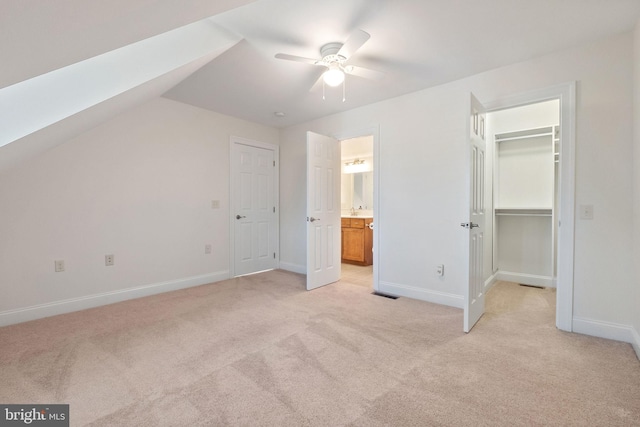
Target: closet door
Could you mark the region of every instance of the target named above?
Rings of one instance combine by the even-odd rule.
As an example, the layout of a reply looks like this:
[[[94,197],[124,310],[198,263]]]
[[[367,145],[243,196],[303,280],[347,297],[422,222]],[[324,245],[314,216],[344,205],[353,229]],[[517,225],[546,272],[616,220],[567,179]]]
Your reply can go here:
[[[469,145],[470,153],[470,187],[469,210],[469,222],[460,224],[469,230],[469,280],[465,299],[463,332],[469,332],[484,313],[485,301],[483,273],[485,220],[486,215],[485,202],[485,171],[486,149],[485,133],[486,121],[486,111],[480,102],[471,93]]]

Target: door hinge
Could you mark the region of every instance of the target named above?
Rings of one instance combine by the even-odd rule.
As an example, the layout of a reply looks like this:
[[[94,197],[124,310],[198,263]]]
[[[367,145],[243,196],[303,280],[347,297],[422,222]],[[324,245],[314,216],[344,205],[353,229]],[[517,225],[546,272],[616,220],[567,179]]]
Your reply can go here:
[[[273,209],[273,213],[275,213],[276,212],[275,207],[274,205]]]
[[[274,251],[273,256],[274,260],[276,258],[276,254]]]
[[[275,159],[273,162],[273,165],[275,168],[276,164]]]

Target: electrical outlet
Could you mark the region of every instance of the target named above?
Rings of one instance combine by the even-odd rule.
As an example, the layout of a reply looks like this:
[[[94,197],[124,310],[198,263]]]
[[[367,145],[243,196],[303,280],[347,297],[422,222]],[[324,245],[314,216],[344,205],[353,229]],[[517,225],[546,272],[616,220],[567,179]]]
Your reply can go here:
[[[444,266],[445,265],[441,264],[436,267],[436,274],[439,276],[444,276]]]
[[[212,252],[212,245],[210,244],[206,244],[205,247],[205,254],[211,254]]]
[[[64,272],[65,270],[64,260],[55,260],[54,263],[55,268],[55,272]]]
[[[212,200],[211,204],[211,208],[214,209],[219,209],[220,207],[220,201],[218,200]]]
[[[105,266],[113,266],[114,264],[114,255],[112,254],[108,255],[105,255]]]
[[[594,217],[594,210],[593,205],[580,205],[580,219],[587,220],[592,220]]]

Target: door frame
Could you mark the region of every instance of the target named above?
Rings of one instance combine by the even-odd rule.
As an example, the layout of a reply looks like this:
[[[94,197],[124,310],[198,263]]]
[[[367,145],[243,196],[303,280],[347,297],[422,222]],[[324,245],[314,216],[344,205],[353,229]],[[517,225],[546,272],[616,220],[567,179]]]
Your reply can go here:
[[[380,207],[380,199],[379,195],[380,183],[380,134],[379,125],[371,125],[369,127],[354,129],[329,135],[340,141],[367,136],[373,136],[373,183],[374,187],[373,202],[373,218],[374,223],[373,236],[373,290],[379,292],[380,254],[382,251],[380,243],[382,213]]]
[[[274,233],[276,258],[275,256],[275,267],[279,268],[280,259],[279,244],[280,237],[279,222],[279,215],[280,211],[279,206],[279,146],[274,144],[249,139],[232,135],[230,138],[229,151],[229,162],[230,166],[229,175],[229,204],[228,208],[229,226],[229,278],[235,277],[235,219],[233,216],[233,207],[235,206],[236,196],[234,190],[236,167],[233,161],[233,152],[236,144],[249,146],[273,151],[275,164],[274,169],[273,192],[274,196],[275,216],[275,229]]]
[[[561,225],[558,230],[558,249],[556,255],[557,265],[556,328],[569,332],[573,332],[573,303],[574,269],[575,225],[575,140],[576,110],[576,82],[568,82],[558,85],[504,97],[488,102],[484,102],[487,113],[557,99],[560,104],[560,132],[561,136],[559,174],[560,179],[559,192],[559,220]],[[491,247],[495,246],[494,240]]]

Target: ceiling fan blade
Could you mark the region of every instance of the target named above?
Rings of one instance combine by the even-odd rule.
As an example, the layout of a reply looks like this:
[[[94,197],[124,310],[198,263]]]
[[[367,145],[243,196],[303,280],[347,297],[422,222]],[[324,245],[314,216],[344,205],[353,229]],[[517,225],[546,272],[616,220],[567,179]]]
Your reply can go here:
[[[371,37],[367,32],[358,29],[350,36],[341,48],[338,53],[338,55],[348,59]]]
[[[319,60],[292,55],[280,53],[279,53],[275,55],[275,58],[280,59],[288,60],[298,62],[307,63],[313,65],[321,65],[323,64],[318,64]]]
[[[345,72],[348,74],[373,80],[379,80],[381,79],[386,75],[382,72],[360,67],[349,65],[344,67]]]

